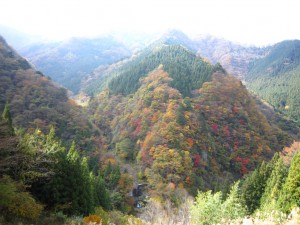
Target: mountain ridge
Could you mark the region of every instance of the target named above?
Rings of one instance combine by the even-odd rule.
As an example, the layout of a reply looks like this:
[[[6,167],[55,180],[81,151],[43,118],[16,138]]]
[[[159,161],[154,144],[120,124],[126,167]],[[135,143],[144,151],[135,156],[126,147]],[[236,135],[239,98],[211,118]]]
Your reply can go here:
[[[128,48],[121,43],[117,41],[111,36],[104,36],[96,39],[73,38],[62,42],[38,44],[29,46],[28,48],[23,48],[21,52],[30,61],[34,64],[37,69],[42,71],[54,80],[75,93],[78,93],[82,81],[88,73],[90,73],[95,68],[101,65],[107,65],[129,56],[131,52]]]
[[[13,127],[23,128],[27,130],[34,130],[36,127],[47,133],[51,126],[57,127],[57,133],[66,143],[70,142],[70,138],[79,138],[86,137],[86,141],[80,140],[78,144],[83,148],[92,147],[94,141],[92,137],[92,133],[87,120],[83,118],[82,109],[74,104],[67,96],[67,90],[54,83],[45,75],[31,67],[32,66],[5,42],[4,38],[0,37],[0,70],[1,74],[0,79],[0,110],[3,110],[6,103],[9,105],[12,117]]]

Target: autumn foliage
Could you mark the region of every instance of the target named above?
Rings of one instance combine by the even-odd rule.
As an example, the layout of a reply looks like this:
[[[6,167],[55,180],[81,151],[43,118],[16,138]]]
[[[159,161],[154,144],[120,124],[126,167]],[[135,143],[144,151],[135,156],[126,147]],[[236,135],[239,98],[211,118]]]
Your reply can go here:
[[[88,216],[83,218],[84,223],[87,225],[93,224],[94,225],[102,225],[102,221],[100,217],[96,215],[90,215]]]
[[[186,186],[193,193],[198,188],[212,188],[215,184],[214,180],[232,179],[246,174],[255,168],[258,163],[271,158],[275,150],[279,150],[284,142],[280,143],[278,137],[287,137],[277,129],[270,126],[265,117],[258,111],[254,102],[241,82],[231,76],[220,73],[213,74],[212,81],[205,82],[199,90],[193,92],[194,96],[183,98],[181,93],[169,85],[172,80],[168,73],[164,71],[162,64],[159,68],[148,74],[148,76],[140,80],[141,86],[135,93],[126,97],[110,95],[109,90],[104,91],[92,101],[90,111],[96,123],[112,134],[107,137],[108,144],[115,144],[117,152],[121,151],[125,159],[129,160],[128,154],[135,156],[151,187],[157,189],[163,185],[167,186],[170,182],[177,186]],[[99,123],[98,118],[103,122]],[[286,142],[291,141],[287,138]]]

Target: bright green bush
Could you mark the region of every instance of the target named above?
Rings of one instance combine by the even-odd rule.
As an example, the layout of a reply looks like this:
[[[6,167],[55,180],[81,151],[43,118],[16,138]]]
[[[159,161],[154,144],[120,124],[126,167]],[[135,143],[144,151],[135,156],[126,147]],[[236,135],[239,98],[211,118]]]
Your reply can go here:
[[[218,192],[214,194],[210,191],[206,191],[208,192],[199,192],[196,198],[196,203],[192,206],[191,210],[192,220],[195,224],[204,224],[202,225],[216,224],[222,219],[221,210],[222,203],[221,196],[221,192]]]
[[[84,223],[88,225],[90,224],[101,225],[102,225],[101,218],[97,215],[96,215],[92,214],[94,215],[90,215],[88,216],[83,218]]]
[[[192,205],[191,210],[192,220],[194,224],[209,225],[211,224],[226,223],[226,221],[234,220],[239,218],[243,218],[246,214],[246,210],[241,203],[238,189],[239,181],[232,186],[232,187],[230,192],[225,201],[222,201],[221,192],[218,192],[214,194],[210,191],[204,192],[199,192],[196,198],[196,201],[194,205]]]

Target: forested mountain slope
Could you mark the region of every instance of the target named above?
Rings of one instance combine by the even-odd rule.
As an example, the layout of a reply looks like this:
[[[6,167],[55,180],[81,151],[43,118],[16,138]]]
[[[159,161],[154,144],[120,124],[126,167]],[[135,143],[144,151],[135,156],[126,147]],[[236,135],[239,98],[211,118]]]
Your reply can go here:
[[[195,54],[213,63],[219,63],[231,74],[241,79],[243,79],[248,70],[249,64],[254,60],[258,58],[264,57],[267,53],[268,48],[248,47],[228,41],[223,39],[210,36],[204,36],[193,38],[188,37],[187,35],[177,30],[171,30],[161,35],[161,37],[154,41],[146,47],[138,52],[128,59],[109,66],[100,66],[89,75],[87,81],[83,82],[82,89],[85,92],[90,95],[97,93],[105,88],[113,77],[117,76],[122,73],[135,73],[136,79],[141,75],[137,76],[137,73],[147,73],[157,67],[157,63],[153,63],[152,67],[146,68],[144,63],[157,57],[158,51],[161,51],[162,46],[169,46],[170,49],[177,45],[186,48],[186,52],[190,51],[193,54]],[[177,53],[173,53],[173,57],[182,57],[179,55],[187,54],[179,51]],[[187,67],[189,62],[193,66],[193,62],[185,60],[186,61],[180,63],[186,63],[183,67]],[[167,71],[169,63],[166,63],[165,68]],[[166,55],[161,55],[161,57],[169,57]],[[135,66],[135,71],[130,68]],[[114,78],[115,82],[117,82],[118,78]],[[129,60],[132,63],[128,63]],[[135,84],[137,80],[134,81]]]
[[[191,52],[181,45],[160,45],[144,55],[142,53],[141,56],[127,64],[124,70],[111,80],[108,86],[111,91],[116,94],[126,94],[134,93],[140,85],[139,80],[151,71],[158,67],[158,66],[163,63],[165,71],[169,73],[171,78],[173,79],[170,85],[180,91],[185,96],[190,96],[192,90],[196,89],[202,86],[203,83],[211,79],[211,75],[213,71],[213,66],[203,61],[201,58],[197,57]]]
[[[140,87],[139,79],[146,76],[150,72],[156,68],[161,64],[163,64],[166,71],[169,72],[173,80],[170,85],[175,88],[176,88],[185,96],[190,96],[192,90],[196,89],[202,86],[203,82],[210,80],[213,70],[213,66],[206,62],[186,48],[181,45],[174,45],[158,44],[145,49],[136,56],[133,57],[129,60],[123,62],[113,68],[109,68],[99,72],[103,74],[98,81],[106,83],[110,90],[115,94],[122,94],[126,95],[134,92]],[[94,85],[99,83],[96,80],[92,85],[86,88],[87,92],[97,93],[100,90]],[[103,89],[106,86],[99,86]]]
[[[117,95],[109,89],[102,92],[92,100],[88,109],[93,121],[101,130],[105,130],[105,138],[107,145],[118,157],[126,162],[137,162],[140,167],[140,173],[156,193],[163,195],[163,190],[171,183],[176,186],[187,188],[191,193],[195,194],[198,188],[203,189],[209,188],[220,189],[225,187],[227,182],[231,182],[254,168],[263,160],[269,160],[275,152],[280,150],[283,146],[291,141],[288,135],[270,125],[264,116],[257,109],[254,101],[240,81],[219,71],[211,76],[211,80],[205,82],[188,97],[181,94],[179,90],[172,86],[173,79],[172,74],[165,71],[163,65],[140,80],[139,88],[132,94],[127,96]]]
[[[99,81],[102,86],[98,88],[99,83],[94,82],[90,104],[84,109],[86,114],[67,97],[66,89],[56,85],[47,77],[32,68],[30,64],[7,45],[4,39],[0,38],[0,108],[3,112],[0,119],[0,138],[6,144],[0,143],[0,170],[6,175],[0,177],[0,194],[6,201],[0,212],[9,212],[7,219],[21,218],[36,219],[41,215],[45,205],[45,211],[54,212],[60,211],[67,215],[89,215],[87,219],[93,219],[93,211],[107,222],[121,218],[119,210],[125,213],[132,213],[137,202],[134,196],[128,195],[137,183],[144,185],[146,194],[156,201],[157,210],[160,202],[179,214],[181,209],[175,208],[183,204],[188,195],[186,190],[194,197],[199,190],[223,190],[224,197],[232,183],[255,169],[264,161],[270,161],[274,154],[293,141],[289,135],[270,123],[258,109],[255,101],[241,81],[230,75],[219,64],[213,65],[179,43],[172,37],[171,42],[155,43],[131,58],[103,69]],[[252,214],[252,200],[260,202],[260,198],[252,198],[252,192],[248,192],[248,187],[257,195],[256,188],[251,188],[261,176],[259,172],[255,172],[246,179],[244,189],[245,199],[251,201],[238,203],[246,205]],[[27,196],[21,206],[24,211],[12,210],[19,203],[18,199],[10,200],[12,196]],[[78,154],[77,145],[90,152],[82,157]],[[18,130],[16,134],[13,128],[25,128],[25,133]],[[63,142],[56,138],[52,125],[56,128],[56,132]],[[219,193],[219,198],[219,207],[224,205]],[[283,190],[288,190],[291,177]],[[105,211],[111,211],[109,220]],[[283,71],[291,71],[297,67],[293,67]],[[152,202],[144,200],[151,207]],[[24,207],[29,201],[31,207]],[[198,198],[202,197],[199,191]]]
[[[82,114],[82,109],[75,105],[73,101],[68,99],[67,94],[67,90],[56,85],[41,73],[32,68],[30,64],[16,53],[12,48],[8,46],[4,39],[0,36],[0,111],[4,110],[4,105],[8,102],[12,116],[13,124],[15,127],[24,128],[28,130],[39,128],[44,131],[49,130],[51,125],[56,127],[58,135],[64,140],[71,143],[73,139],[78,140],[79,144],[86,149],[91,148],[94,142],[92,133],[88,121]]]
[[[192,38],[178,30],[170,30],[165,33],[161,34],[157,40],[153,38],[157,35],[133,34],[125,34],[117,33],[92,39],[84,38],[74,38],[64,42],[27,44],[20,49],[21,54],[27,58],[39,70],[48,75],[55,81],[59,83],[76,94],[81,90],[90,95],[95,93],[107,85],[107,78],[103,84],[103,76],[111,75],[123,62],[110,66],[108,66],[123,59],[132,57],[135,58],[136,54],[141,58],[141,52],[145,52],[146,49],[151,52],[158,46],[164,45],[181,45],[200,56],[214,63],[220,62],[225,69],[231,74],[243,79],[248,70],[249,63],[258,58],[264,57],[268,52],[268,48],[248,47],[219,38],[208,36],[203,36]],[[25,40],[27,36],[18,35]],[[11,41],[15,44],[14,39]]]
[[[299,86],[300,78],[300,40],[295,40],[293,41],[285,41],[277,44],[272,47],[266,57],[257,60],[252,63],[246,77],[246,85],[260,97],[271,104],[275,109],[287,118],[295,121],[299,123],[300,119],[300,90]]]
[[[203,35],[192,37],[190,37],[178,30],[170,30],[163,34],[159,39],[155,41],[150,45],[154,46],[159,44],[174,45],[181,45],[187,48],[194,53],[208,60],[213,63],[219,63],[231,74],[241,79],[243,79],[248,70],[249,63],[258,58],[264,57],[268,52],[269,47],[262,47],[248,46],[230,41],[225,39],[208,35]]]
[[[99,135],[99,129],[92,129],[92,125],[84,113],[82,108],[77,106],[73,101],[68,99],[66,89],[59,87],[40,72],[34,70],[26,60],[21,57],[0,37],[0,130],[0,210],[1,224],[62,224],[68,215],[86,216],[98,210],[106,214],[105,210],[121,210],[127,213],[131,211],[133,207],[132,197],[126,195],[132,188],[132,177],[120,169],[119,163],[107,157],[103,158],[99,150],[103,149]],[[62,219],[55,215],[58,209],[63,217]]]

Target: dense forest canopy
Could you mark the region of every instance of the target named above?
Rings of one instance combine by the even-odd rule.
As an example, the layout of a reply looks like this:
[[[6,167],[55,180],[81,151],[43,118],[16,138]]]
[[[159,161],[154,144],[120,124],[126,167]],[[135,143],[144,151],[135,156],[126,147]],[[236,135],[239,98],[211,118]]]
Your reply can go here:
[[[171,182],[177,185],[186,186],[196,190],[202,182],[202,188],[215,188],[225,175],[231,174],[231,180],[253,169],[260,162],[271,158],[274,152],[280,150],[283,146],[291,141],[287,134],[274,127],[270,126],[266,119],[257,109],[254,102],[243,85],[233,77],[220,73],[215,73],[211,82],[205,82],[201,88],[195,92],[193,97],[185,97],[177,90],[171,86],[173,80],[168,73],[163,70],[163,65],[152,72],[145,78],[141,80],[141,87],[132,95],[125,97],[115,96],[108,91],[104,91],[92,101],[89,108],[94,124],[111,133],[106,139],[111,148],[115,148],[116,153],[126,161],[135,161],[136,156],[141,166],[141,172],[148,176],[148,181],[155,185],[161,182],[167,184]],[[170,174],[167,173],[168,161],[175,164],[175,160],[179,160],[178,164]],[[152,174],[161,174],[159,180],[153,180]],[[126,142],[129,147],[124,147]],[[161,166],[158,162],[164,162]],[[161,169],[153,169],[157,166]],[[180,171],[185,171],[181,175]]]
[[[270,103],[273,107],[289,119],[293,120],[299,123],[300,109],[299,100],[300,92],[299,86],[300,70],[300,41],[296,40],[292,41],[286,41],[276,44],[270,51],[266,57],[254,61],[250,66],[249,72],[246,77],[247,86],[263,99]]]
[[[210,80],[213,69],[213,66],[205,62],[200,58],[196,57],[192,52],[180,45],[159,45],[147,54],[142,54],[125,66],[129,69],[124,69],[114,78],[110,82],[108,86],[112,93],[117,94],[122,94],[126,95],[135,92],[138,88],[140,84],[139,79],[155,69],[161,64],[164,65],[164,70],[169,73],[171,78],[173,79],[170,85],[181,92],[183,96],[191,96],[191,91],[201,87],[204,82]]]

